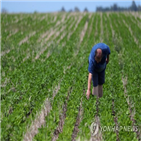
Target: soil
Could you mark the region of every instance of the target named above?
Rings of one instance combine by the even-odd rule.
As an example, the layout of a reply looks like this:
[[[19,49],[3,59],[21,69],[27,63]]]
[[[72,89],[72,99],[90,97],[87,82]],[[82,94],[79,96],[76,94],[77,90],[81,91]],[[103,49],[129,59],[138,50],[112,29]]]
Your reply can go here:
[[[63,131],[63,127],[66,116],[67,108],[67,103],[69,99],[70,95],[72,91],[72,87],[71,87],[66,98],[66,100],[63,107],[62,111],[63,111],[61,115],[60,114],[60,118],[58,126],[55,130],[54,133],[52,140],[52,141],[56,141],[58,138],[59,134]]]
[[[72,135],[72,141],[76,141],[76,138],[79,131],[79,128],[78,128],[82,118],[83,109],[82,108],[82,98],[80,104],[78,111],[78,113],[75,125],[74,126],[73,134]]]
[[[135,108],[132,109],[131,107],[134,107],[134,103],[129,99],[126,87],[127,83],[127,77],[125,78],[122,77],[122,79],[124,90],[124,94],[126,98],[126,100],[128,104],[128,108],[130,112],[130,120],[132,121],[132,125],[134,128],[136,124],[136,120],[134,119],[135,113]],[[139,130],[135,130],[134,132],[136,133],[138,141],[139,139],[140,141],[140,134]]]

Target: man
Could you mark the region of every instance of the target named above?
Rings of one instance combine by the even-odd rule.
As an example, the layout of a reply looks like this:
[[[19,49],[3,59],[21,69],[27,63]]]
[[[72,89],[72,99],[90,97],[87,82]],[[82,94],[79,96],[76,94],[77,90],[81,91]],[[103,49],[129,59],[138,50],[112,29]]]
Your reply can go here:
[[[89,64],[88,69],[89,73],[88,80],[88,87],[86,95],[87,99],[89,99],[91,86],[91,79],[93,82],[93,87],[92,94],[97,96],[98,98],[101,97],[102,97],[103,93],[103,86],[102,86],[105,82],[105,74],[106,64],[108,64],[109,60],[110,49],[106,44],[102,43],[97,43],[99,44],[94,45],[90,53],[89,58],[89,62],[88,60]]]

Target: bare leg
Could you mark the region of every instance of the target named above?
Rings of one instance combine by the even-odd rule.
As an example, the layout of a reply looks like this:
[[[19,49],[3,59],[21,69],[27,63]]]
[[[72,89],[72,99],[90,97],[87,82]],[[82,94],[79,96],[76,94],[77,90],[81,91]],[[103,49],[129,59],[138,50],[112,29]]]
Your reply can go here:
[[[98,86],[94,87],[93,86],[92,94],[98,96]]]
[[[98,85],[98,96],[101,97],[103,96],[103,85]]]

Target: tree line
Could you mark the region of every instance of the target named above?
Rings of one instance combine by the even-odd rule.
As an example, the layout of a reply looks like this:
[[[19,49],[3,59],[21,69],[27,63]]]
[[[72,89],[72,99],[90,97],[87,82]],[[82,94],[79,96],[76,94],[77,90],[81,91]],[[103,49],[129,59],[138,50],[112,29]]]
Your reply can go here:
[[[137,6],[135,2],[136,1],[132,1],[132,2],[131,6],[126,8],[124,7],[120,7],[116,4],[113,4],[113,6],[104,8],[102,7],[101,6],[96,8],[96,12],[101,12],[114,11],[114,12],[118,11],[116,12],[121,11],[141,11],[141,6],[139,5]]]
[[[73,11],[71,8],[68,12],[80,12],[80,11],[78,7],[75,7]],[[65,8],[63,6],[62,9],[61,8],[60,12],[66,12]],[[85,7],[84,12],[88,12],[88,9],[86,8]]]
[[[113,6],[104,8],[102,6],[98,7],[96,7],[96,12],[103,12],[114,11],[114,12],[118,11],[116,12],[121,11],[141,11],[141,6],[139,5],[137,6],[135,2],[136,1],[132,1],[132,2],[131,6],[126,8],[124,7],[120,7],[116,4],[113,4]],[[73,11],[71,8],[68,12],[80,12],[79,8],[77,7],[75,7]],[[66,12],[65,8],[63,6],[62,9],[61,8],[60,12]],[[86,7],[83,12],[88,12],[88,10]]]

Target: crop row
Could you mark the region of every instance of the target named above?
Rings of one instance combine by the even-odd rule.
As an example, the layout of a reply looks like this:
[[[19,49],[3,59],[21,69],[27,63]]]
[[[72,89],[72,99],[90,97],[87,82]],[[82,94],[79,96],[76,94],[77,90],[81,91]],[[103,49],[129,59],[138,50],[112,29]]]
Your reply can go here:
[[[54,53],[42,64],[44,65],[40,65],[41,61],[41,59],[45,57],[45,54],[44,54],[40,56],[40,60],[35,60],[37,61],[33,64],[31,59],[30,61],[30,58],[23,63],[21,65],[19,71],[18,69],[11,75],[15,77],[15,81],[12,82],[18,83],[18,87],[16,88],[16,92],[14,92],[14,96],[12,91],[10,96],[10,100],[18,98],[20,100],[18,104],[14,103],[14,109],[12,106],[12,113],[7,115],[2,114],[8,118],[3,118],[3,123],[7,123],[9,123],[10,126],[4,128],[3,126],[5,125],[3,124],[2,127],[5,130],[7,130],[7,134],[3,134],[3,136],[6,140],[6,138],[11,138],[12,135],[13,140],[17,138],[19,140],[22,136],[23,130],[26,126],[29,120],[30,122],[32,118],[32,116],[41,108],[38,104],[45,100],[45,97],[50,94],[47,93],[52,86],[53,81],[58,82],[59,80],[57,79],[61,78],[61,75],[63,72],[64,67],[67,62],[64,62],[64,58],[69,56],[69,54],[67,54],[68,50],[68,48],[62,48],[59,46],[57,44]],[[21,73],[21,69],[24,68],[22,75]],[[6,106],[11,107],[9,106],[4,104],[1,106]],[[20,94],[20,98],[16,96]],[[55,68],[60,68],[56,70],[55,72]],[[55,59],[57,56],[57,60]],[[27,103],[27,99],[29,100]],[[83,21],[85,18],[84,16]],[[83,23],[84,22],[80,23],[83,24]],[[61,63],[58,62],[63,62]],[[54,77],[57,76],[59,77]],[[30,99],[29,97],[30,94]],[[36,100],[38,99],[39,101]],[[22,107],[24,108],[19,108]],[[18,129],[20,128],[21,130]]]
[[[86,72],[83,62],[84,58],[86,58],[88,57],[84,55],[85,53],[83,49],[87,47],[82,44],[85,43],[86,44],[85,36],[84,39],[85,41],[81,44],[79,45],[79,40],[77,41],[77,45],[78,45],[81,47],[75,59],[74,59],[70,62],[72,63],[70,68],[66,73],[64,76],[62,81],[61,82],[60,89],[53,101],[52,109],[46,119],[46,124],[40,130],[39,128],[39,133],[35,136],[34,140],[41,140],[39,139],[45,140],[49,140],[53,139],[57,136],[58,139],[61,140],[65,137],[66,140],[71,140],[71,137],[73,130],[75,122],[78,112],[78,108],[80,104],[80,100],[84,94],[82,89],[85,82],[86,73],[82,73],[84,72],[79,70],[85,70]],[[72,91],[69,95],[69,97],[67,101],[66,100],[66,98],[65,98],[68,93],[69,88],[71,85]],[[63,115],[63,104],[64,106],[66,102],[67,103],[67,110],[64,114],[66,115]],[[61,121],[61,115],[65,116],[65,118]],[[63,123],[60,130],[59,129],[60,126],[59,125],[62,121]],[[89,26],[91,22],[91,18],[89,21]],[[87,31],[86,34],[88,34]],[[85,74],[85,78],[84,76]],[[57,132],[58,130],[58,134]]]
[[[34,133],[33,140],[70,140],[78,138],[82,140],[94,139],[91,135],[90,128],[92,122],[96,122],[98,117],[101,127],[127,126],[126,127],[138,126],[140,128],[141,119],[140,118],[141,113],[139,108],[141,99],[140,86],[140,70],[141,68],[139,64],[140,60],[140,47],[139,49],[140,38],[139,33],[141,28],[137,27],[134,28],[135,24],[131,18],[123,13],[97,13],[92,15],[86,14],[75,15],[68,14],[64,15],[58,14],[52,16],[52,14],[43,14],[40,22],[37,22],[40,18],[40,14],[28,15],[23,15],[23,17],[12,15],[14,19],[7,15],[6,16],[2,15],[3,20],[2,24],[4,28],[2,32],[3,37],[2,41],[3,51],[7,50],[6,46],[6,42],[12,43],[13,49],[8,53],[2,56],[2,83],[4,84],[8,81],[2,89],[2,127],[2,140],[15,140],[28,139],[27,135],[31,134],[31,127],[45,105],[43,104],[47,99],[49,103],[48,107],[49,111],[44,115],[46,115],[44,124],[39,126],[38,133]],[[92,46],[99,42],[104,42],[109,46],[111,51],[110,60],[106,70],[106,81],[103,88],[103,97],[99,99],[91,95],[89,100],[86,99],[88,68],[88,57]],[[131,132],[114,130],[114,131],[101,132],[101,138],[106,141],[121,140],[139,140],[140,131],[136,132]],[[26,29],[23,28],[24,33],[18,32],[8,38],[7,37],[11,32],[6,30],[11,21],[13,27],[17,25],[23,27],[26,23],[30,23],[29,27]],[[32,36],[25,42],[20,45],[18,44],[29,34],[36,30],[36,34]],[[131,109],[133,112],[135,108],[134,122],[131,119]],[[127,78],[127,85],[124,87],[122,80]],[[84,30],[86,22],[89,26]],[[17,18],[21,18],[17,23],[15,22]],[[81,38],[83,31],[87,30],[83,34],[85,36]],[[135,37],[138,41],[138,43],[134,41]],[[141,20],[137,18],[138,24]],[[30,24],[35,19],[35,23]],[[12,49],[11,45],[8,49]],[[56,87],[57,87],[57,91],[55,92]],[[128,97],[130,102],[127,101]]]
[[[127,93],[129,100],[131,104],[132,110],[133,112],[135,109],[135,116],[134,114],[135,121],[135,125],[138,126],[138,130],[141,130],[140,123],[141,125],[141,119],[140,117],[141,113],[139,108],[141,105],[140,100],[141,102],[141,92],[140,94],[141,89],[140,84],[141,76],[139,72],[141,71],[141,68],[139,62],[140,62],[140,58],[137,56],[140,56],[141,54],[139,46],[140,45],[136,43],[133,38],[133,34],[132,36],[128,28],[124,25],[122,19],[120,23],[117,21],[115,19],[115,22],[117,22],[120,30],[119,29],[120,34],[123,30],[123,28],[125,32],[121,34],[120,35],[122,39],[123,45],[124,47],[121,48],[121,52],[120,63],[121,63],[120,65],[123,70],[124,79],[125,78],[127,78]],[[131,25],[132,28],[132,30],[137,31],[141,30],[135,26],[133,27],[132,25],[135,25],[132,23],[128,24]],[[138,34],[136,34],[137,38],[138,40],[139,38],[139,44],[140,42],[140,37],[138,38]],[[121,44],[118,43],[120,47]],[[139,136],[138,134],[138,138],[139,140]],[[121,20],[121,17],[120,18]],[[118,32],[117,33],[118,35]]]

